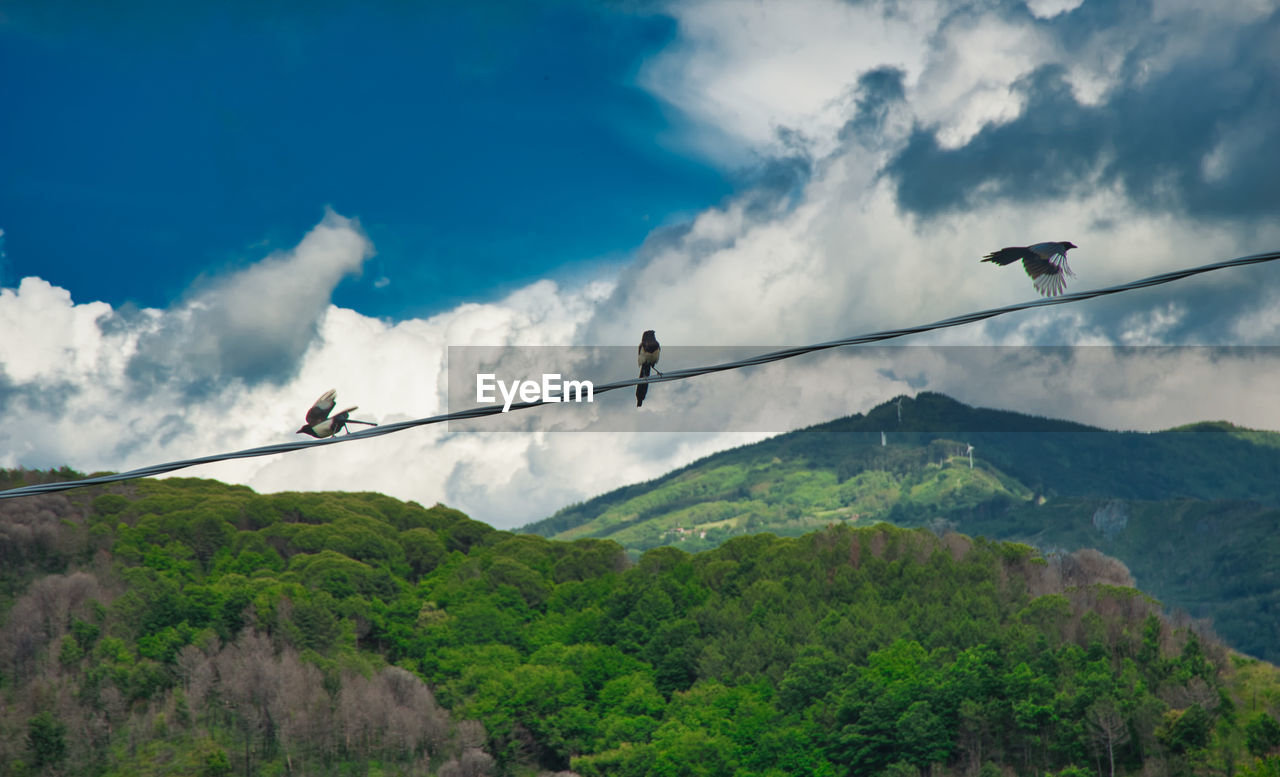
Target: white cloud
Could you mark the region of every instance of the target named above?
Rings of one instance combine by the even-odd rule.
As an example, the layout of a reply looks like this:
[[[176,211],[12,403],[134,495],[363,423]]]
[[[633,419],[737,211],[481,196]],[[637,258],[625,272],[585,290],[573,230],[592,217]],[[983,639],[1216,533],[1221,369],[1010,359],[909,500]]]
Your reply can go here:
[[[0,328],[5,334],[0,340],[0,364],[6,377],[15,382],[53,382],[76,377],[94,368],[98,359],[111,357],[98,348],[103,337],[96,324],[97,319],[110,311],[110,306],[102,302],[73,306],[69,292],[36,277],[23,278],[17,289],[0,289]]]
[[[1027,5],[1032,14],[1039,18],[1050,18],[1075,9],[1081,5],[1084,0],[1028,0]]]
[[[851,87],[861,73],[887,63],[918,73],[926,55],[927,31],[934,29],[942,9],[934,2],[892,3],[884,2],[848,3],[837,0],[795,0],[791,2],[742,3],[737,0],[701,0],[671,4],[666,11],[676,19],[680,30],[675,42],[640,71],[639,83],[693,118],[706,134],[690,140],[696,148],[716,158],[741,161],[743,155],[776,153],[787,150],[778,137],[779,128],[799,129],[813,154],[820,157],[833,150],[836,134],[847,118]]]
[[[1046,33],[1026,22],[1012,22],[992,15],[958,17],[939,31],[933,51],[916,86],[912,101],[922,124],[938,127],[938,141],[943,148],[954,148],[966,143],[987,124],[1000,123],[1014,119],[1023,111],[1022,98],[1012,89],[1015,82],[1043,64],[1059,59],[1057,48]]]
[[[1185,319],[1187,312],[1183,306],[1171,302],[1162,307],[1141,311],[1128,316],[1122,321],[1119,339],[1124,345],[1136,346],[1161,344],[1167,342],[1168,333]]]

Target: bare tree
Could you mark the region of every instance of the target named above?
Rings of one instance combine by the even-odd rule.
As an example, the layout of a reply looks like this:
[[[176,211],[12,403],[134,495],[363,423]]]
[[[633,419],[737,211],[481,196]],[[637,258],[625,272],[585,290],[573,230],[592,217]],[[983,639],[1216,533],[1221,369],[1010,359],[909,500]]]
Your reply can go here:
[[[408,754],[424,749],[438,750],[446,739],[448,728],[448,713],[436,703],[434,696],[426,684],[414,674],[398,667],[387,667],[379,676],[382,686],[395,704],[386,728],[394,747]]]
[[[442,766],[438,773],[439,777],[485,777],[490,774],[494,763],[493,759],[486,753],[479,749],[471,748],[466,750],[459,756],[451,759]]]
[[[1093,742],[1107,754],[1111,777],[1115,777],[1115,748],[1127,742],[1130,736],[1127,722],[1115,705],[1114,700],[1108,698],[1098,702],[1091,706],[1086,713],[1086,719]]]
[[[221,699],[243,739],[243,755],[246,775],[251,774],[256,745],[269,743],[274,735],[270,712],[271,702],[278,689],[275,670],[276,664],[268,638],[248,629],[236,642],[223,648],[215,658]]]
[[[410,759],[426,750],[439,750],[447,739],[448,713],[439,707],[429,689],[418,677],[399,667],[389,667],[370,679],[354,673],[344,675],[337,705],[337,724],[343,735],[343,747],[350,752],[366,756],[378,752],[395,759]]]
[[[64,494],[50,494],[5,501],[0,506],[0,564],[10,569],[16,569],[58,557],[66,560],[75,547],[75,536],[82,524],[82,517]]]
[[[102,591],[95,576],[85,572],[74,572],[70,574],[49,575],[35,581],[14,604],[3,627],[0,627],[0,655],[11,668],[13,677],[20,683],[29,678],[35,668],[34,660],[45,646],[60,639],[67,632],[72,614],[83,610],[89,600],[101,598]]]
[[[331,754],[333,718],[331,700],[323,685],[323,678],[318,668],[301,661],[293,650],[285,649],[280,656],[277,675],[278,690],[269,701],[269,709],[288,768],[293,773],[299,768],[294,762],[294,756],[299,755],[299,764],[304,762],[309,750],[322,758]]]
[[[1192,677],[1185,685],[1165,684],[1158,688],[1157,695],[1172,707],[1176,709],[1185,709],[1196,703],[1209,713],[1216,710],[1221,701],[1219,694],[1200,677]]]
[[[964,558],[972,548],[973,543],[971,539],[965,535],[957,533],[953,531],[949,531],[942,536],[942,543],[951,555],[953,560],[958,561]]]
[[[337,706],[337,723],[343,735],[343,747],[348,753],[362,755],[370,753],[379,741],[382,728],[380,723],[387,718],[386,700],[379,698],[370,680],[358,674],[348,673],[343,675]]]
[[[457,723],[457,737],[460,745],[463,749],[474,748],[481,749],[487,740],[487,733],[482,723],[476,720],[467,720]]]
[[[1133,587],[1135,582],[1128,568],[1120,561],[1091,548],[1078,550],[1063,558],[1062,565],[1063,584],[1067,586],[1080,586],[1100,583],[1123,587]]]
[[[212,659],[201,649],[193,645],[186,645],[176,655],[176,664],[190,708],[194,711],[197,721],[201,716],[199,712],[205,708],[215,680],[215,669]]]

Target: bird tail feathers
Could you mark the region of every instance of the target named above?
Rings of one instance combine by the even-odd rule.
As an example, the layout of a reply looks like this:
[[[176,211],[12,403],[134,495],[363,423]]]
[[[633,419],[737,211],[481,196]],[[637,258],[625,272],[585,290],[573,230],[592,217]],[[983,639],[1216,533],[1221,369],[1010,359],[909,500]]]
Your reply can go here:
[[[980,261],[987,262],[992,262],[1000,266],[1005,266],[1026,257],[1026,249],[1016,248],[1005,248],[987,255]]]

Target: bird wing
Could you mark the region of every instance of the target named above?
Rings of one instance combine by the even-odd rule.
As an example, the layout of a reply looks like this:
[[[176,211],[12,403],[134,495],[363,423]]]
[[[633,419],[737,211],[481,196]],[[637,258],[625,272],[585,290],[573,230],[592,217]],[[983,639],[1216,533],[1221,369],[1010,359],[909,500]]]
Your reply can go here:
[[[1022,260],[1027,273],[1033,280],[1033,286],[1044,296],[1056,296],[1062,294],[1065,289],[1066,281],[1063,271],[1062,266],[1051,261],[1035,257]]]
[[[1065,277],[1060,273],[1043,275],[1036,279],[1033,284],[1037,290],[1045,297],[1052,297],[1060,295],[1065,291],[1066,283]]]
[[[1036,256],[1031,256],[1023,259],[1023,266],[1029,276],[1034,280],[1046,275],[1050,275],[1059,274],[1061,271],[1057,265],[1046,259]]]
[[[336,389],[330,389],[320,396],[313,405],[307,412],[306,419],[308,425],[312,425],[328,417],[336,403]]]

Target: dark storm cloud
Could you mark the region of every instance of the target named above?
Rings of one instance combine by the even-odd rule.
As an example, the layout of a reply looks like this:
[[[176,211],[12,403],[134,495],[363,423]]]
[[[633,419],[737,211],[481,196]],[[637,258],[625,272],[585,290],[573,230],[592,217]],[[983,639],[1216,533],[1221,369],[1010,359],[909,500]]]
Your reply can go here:
[[[942,150],[933,131],[922,127],[915,128],[905,148],[887,165],[886,172],[897,181],[898,205],[911,212],[927,216],[950,209],[980,205],[994,199],[1050,199],[1063,196],[1091,178],[1107,143],[1103,111],[1081,107],[1075,100],[1059,66],[1046,66],[1022,81],[1018,87],[1027,94],[1027,107],[1019,119],[1003,125],[985,127],[963,147]]]
[[[1112,91],[1103,105],[1085,106],[1075,100],[1061,67],[1045,66],[1014,85],[1025,97],[1025,109],[1015,121],[982,129],[965,145],[952,149],[940,148],[933,128],[918,127],[885,171],[898,183],[898,203],[904,210],[924,216],[1006,200],[1054,199],[1089,186],[1119,184],[1133,201],[1151,210],[1171,210],[1199,217],[1259,217],[1280,211],[1280,154],[1272,150],[1280,119],[1280,17],[1280,10],[1263,21],[1200,41],[1201,50],[1150,76],[1142,63],[1169,31],[1150,20],[1122,69],[1123,85]],[[1116,23],[1116,18],[1087,4],[1088,14],[1070,14],[1052,27],[1065,44],[1080,44],[1092,27]]]
[[[595,311],[586,331],[593,332],[598,329],[601,321],[607,321],[633,306],[636,299],[643,298],[649,287],[654,281],[651,276],[646,276],[646,270],[662,256],[678,252],[689,242],[693,229],[693,222],[683,222],[656,228],[650,232],[641,246],[637,249],[635,260],[623,267],[610,299]],[[718,245],[703,245],[700,250],[690,251],[689,257],[695,265],[715,251]]]
[[[322,310],[315,310],[312,319],[283,322],[269,329],[243,327],[234,310],[221,307],[191,311],[189,316],[169,315],[158,330],[144,334],[139,340],[137,352],[129,361],[125,374],[145,394],[163,384],[178,388],[189,398],[200,398],[221,390],[231,379],[239,379],[251,385],[267,382],[280,384],[295,374],[302,356],[317,334],[317,324]]]
[[[869,71],[860,76],[855,91],[855,116],[840,129],[839,137],[842,142],[848,142],[853,139],[865,139],[877,137],[882,131],[890,110],[905,100],[904,71],[899,68],[886,66]]]
[[[804,153],[797,153],[781,157],[771,157],[759,166],[753,169],[744,176],[753,183],[750,188],[739,195],[748,215],[764,217],[776,211],[779,205],[793,205],[798,201],[812,173],[812,159]]]
[[[195,398],[206,396],[237,380],[247,384],[280,383],[295,375],[302,358],[316,338],[334,288],[346,275],[358,273],[364,260],[372,255],[372,248],[357,223],[329,211],[321,224],[312,230],[294,250],[271,256],[228,276],[215,279],[192,293],[187,301],[145,325],[125,373],[143,395],[163,385]],[[140,327],[141,318],[109,317],[98,325],[106,333],[113,327]]]
[[[1150,0],[1132,0],[1121,2],[1087,0],[1072,10],[1038,22],[1051,31],[1056,39],[1066,48],[1073,51],[1083,49],[1093,36],[1101,32],[1126,30],[1139,33],[1132,53],[1147,54],[1159,47],[1172,30],[1166,25],[1153,20],[1154,3]],[[1010,2],[1004,4],[1009,16],[1031,19],[1032,15],[1023,2]]]
[[[69,400],[80,393],[81,388],[67,381],[40,383],[17,383],[4,373],[3,366],[0,364],[0,412],[6,415],[27,413],[54,416],[59,416],[65,413]]]

